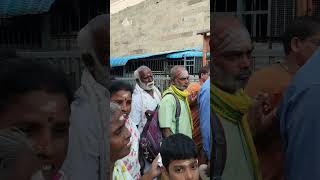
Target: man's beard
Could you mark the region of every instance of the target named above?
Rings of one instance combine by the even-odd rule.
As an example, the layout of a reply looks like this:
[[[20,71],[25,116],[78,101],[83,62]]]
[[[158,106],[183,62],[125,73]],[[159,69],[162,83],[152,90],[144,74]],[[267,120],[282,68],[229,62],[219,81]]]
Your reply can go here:
[[[175,85],[179,90],[183,90],[182,91],[187,89],[188,88],[184,85],[176,83]]]
[[[147,83],[143,83],[139,78],[140,87],[145,90],[148,91],[152,90],[154,87],[154,81]]]
[[[232,75],[227,73],[221,68],[217,66],[214,66],[213,69],[213,78],[212,82],[220,88],[226,91],[233,93],[240,89],[244,88],[246,85],[249,77],[251,73],[250,69],[241,70],[239,74],[236,76],[232,76]]]

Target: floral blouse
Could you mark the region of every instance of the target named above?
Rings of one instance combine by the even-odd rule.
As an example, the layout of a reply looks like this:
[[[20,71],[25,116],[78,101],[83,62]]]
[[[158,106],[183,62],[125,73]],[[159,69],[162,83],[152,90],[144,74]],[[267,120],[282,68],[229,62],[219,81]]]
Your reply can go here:
[[[115,164],[112,177],[113,176],[112,180],[133,180],[133,179],[122,160],[118,160]]]
[[[130,118],[130,116],[128,120],[127,118],[126,126],[131,133],[131,140],[132,142],[130,154],[120,160],[125,164],[126,168],[131,175],[132,178],[136,180],[138,180],[141,178],[140,171],[140,165],[138,157],[139,144],[140,134],[136,126],[134,126]]]

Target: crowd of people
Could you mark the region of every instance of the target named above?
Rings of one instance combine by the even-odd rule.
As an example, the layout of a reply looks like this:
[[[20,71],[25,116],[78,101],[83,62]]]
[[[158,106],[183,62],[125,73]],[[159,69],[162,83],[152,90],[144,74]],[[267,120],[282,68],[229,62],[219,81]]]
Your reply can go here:
[[[212,59],[210,66],[205,66],[200,69],[197,82],[190,82],[189,73],[184,66],[176,65],[170,69],[170,86],[162,93],[157,87],[152,69],[146,66],[141,66],[134,71],[135,87],[123,80],[110,79],[108,75],[109,65],[105,63],[109,29],[106,25],[109,19],[107,15],[100,15],[89,22],[78,34],[78,43],[85,68],[82,74],[80,87],[73,93],[64,72],[48,62],[23,58],[10,51],[1,52],[0,71],[0,135],[0,179],[18,180],[137,180],[152,180],[156,179],[181,180],[215,179],[232,180],[283,180],[320,179],[319,162],[318,154],[320,146],[313,142],[317,137],[319,131],[317,97],[320,82],[318,74],[320,51],[317,50],[320,44],[320,20],[315,17],[298,17],[288,24],[283,35],[283,43],[285,54],[283,61],[260,70],[251,74],[251,54],[254,47],[247,30],[235,16],[218,16],[212,19],[211,45]],[[147,145],[141,142],[149,137]]]
[[[80,180],[95,179],[99,180],[114,179],[118,180],[125,179],[199,179],[201,173],[204,179],[208,178],[208,169],[210,149],[210,134],[204,137],[202,131],[209,133],[210,129],[209,113],[204,113],[209,105],[209,86],[210,82],[209,78],[210,72],[208,67],[202,68],[199,73],[199,82],[190,84],[188,71],[182,66],[174,66],[171,70],[171,86],[162,94],[155,85],[152,70],[146,66],[139,67],[134,73],[136,84],[133,88],[128,82],[117,80],[111,80],[107,75],[109,70],[107,65],[102,61],[106,58],[107,36],[109,29],[104,25],[108,20],[108,15],[100,15],[93,19],[84,27],[80,31],[77,39],[81,54],[81,59],[85,67],[82,74],[80,87],[74,92],[70,87],[66,74],[59,68],[49,62],[23,58],[10,51],[1,52],[0,83],[4,85],[0,87],[0,144],[1,148],[0,153],[0,179],[41,180]],[[146,125],[150,121],[146,114],[148,110],[158,112],[159,131],[161,135],[161,146],[157,151],[158,155],[150,161],[141,150],[140,139]],[[204,164],[202,171],[198,169],[200,164]],[[177,109],[180,109],[177,116]]]
[[[123,121],[122,126],[128,134],[123,136],[128,140],[120,140],[115,137],[114,140],[110,135],[111,155],[113,151],[118,153],[125,147],[131,147],[127,150],[126,155],[110,161],[114,164],[112,171],[113,172],[113,179],[120,179],[124,176],[128,179],[156,179],[160,177],[170,179],[181,179],[182,176],[188,179],[199,179],[199,164],[209,165],[208,157],[210,150],[210,111],[202,106],[210,107],[209,102],[209,98],[210,71],[208,67],[203,67],[199,72],[200,82],[194,82],[190,85],[189,74],[184,66],[174,66],[171,70],[170,77],[171,85],[162,94],[155,84],[152,70],[146,66],[141,66],[133,73],[137,83],[134,88],[127,82],[120,80],[112,80],[109,87],[111,102],[111,106],[118,110],[111,110],[111,117],[117,117],[112,123]],[[165,153],[161,153],[158,157],[151,161],[143,154],[139,143],[141,134],[145,129],[148,119],[146,112],[149,110],[158,112],[159,129],[163,136],[160,153],[164,148]],[[171,162],[164,163],[163,170],[158,164],[159,158],[163,161],[176,157],[173,159],[174,165],[181,168],[178,170],[171,172]],[[121,171],[121,166],[125,167],[125,172]],[[208,167],[204,166],[202,171],[206,171]],[[203,178],[210,176],[205,172]],[[204,133],[208,136],[201,138]],[[179,109],[179,115],[177,115],[177,109]],[[121,111],[120,115],[116,113]],[[169,144],[177,141],[175,144]],[[204,143],[203,139],[207,140]],[[120,148],[120,141],[122,145]],[[118,147],[118,149],[112,149]]]

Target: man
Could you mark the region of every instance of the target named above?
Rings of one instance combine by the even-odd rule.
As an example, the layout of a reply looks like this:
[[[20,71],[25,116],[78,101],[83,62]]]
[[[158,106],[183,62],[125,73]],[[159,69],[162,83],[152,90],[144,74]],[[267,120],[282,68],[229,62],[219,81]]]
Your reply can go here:
[[[199,82],[201,86],[202,86],[202,85],[210,76],[210,71],[209,66],[205,66],[201,68],[200,69],[198,74],[199,78]]]
[[[213,162],[213,165],[221,165],[221,167],[210,167],[214,177],[226,180],[232,180],[236,179],[243,180],[260,180],[261,178],[257,156],[252,138],[246,117],[251,103],[249,97],[245,94],[243,89],[250,75],[250,55],[253,47],[247,29],[241,24],[239,20],[231,16],[216,16],[212,19],[214,28],[211,35],[212,42],[212,46],[213,62],[212,60],[213,69],[211,93],[213,112],[214,119],[218,120],[221,124],[225,139],[226,145],[226,151],[223,153],[217,151],[219,147],[213,145],[213,152],[224,154],[225,152],[226,162]],[[221,157],[211,158],[211,162],[214,160],[221,159]],[[219,143],[222,139],[215,139]],[[221,172],[217,172],[218,168]]]
[[[299,17],[295,19],[290,23],[288,25],[283,35],[283,44],[286,56],[285,57],[283,63],[275,64],[258,71],[250,78],[246,87],[246,91],[251,98],[257,96],[259,91],[264,91],[271,95],[272,100],[271,105],[271,111],[275,111],[281,99],[282,95],[288,87],[289,83],[300,67],[302,63],[308,59],[318,47],[318,41],[320,38],[320,22],[318,18],[309,16]],[[258,122],[252,122],[253,131],[260,132],[256,134],[255,141],[259,158],[261,162],[261,166],[264,180],[280,180],[284,179],[284,158],[280,134],[279,121],[274,117],[268,124],[262,124]]]
[[[130,152],[128,155],[121,159],[121,160],[125,165],[128,171],[133,179],[140,179],[141,177],[140,171],[139,154],[139,144],[140,134],[137,128],[133,123],[131,118],[130,117],[126,120],[125,124],[131,135],[131,147]],[[120,107],[121,112],[127,116],[129,115],[131,110],[132,104],[132,93],[133,89],[132,86],[124,81],[117,80],[115,81],[111,81],[111,84],[109,88],[111,101],[117,103]]]
[[[210,138],[210,134],[211,136],[210,127],[210,78],[208,78],[201,87],[199,95],[199,101],[200,121],[200,125],[203,148],[204,153],[205,151],[206,156],[210,162]]]
[[[105,61],[109,56],[106,52],[109,48],[109,43],[108,39],[109,31],[108,25],[109,15],[99,15],[90,21],[86,26],[82,28],[78,35],[78,42],[81,52],[81,58],[85,65],[81,80],[81,85],[76,94],[76,99],[72,104],[70,123],[69,147],[67,157],[63,168],[66,174],[70,179],[85,180],[106,180],[108,176],[109,165],[108,164],[109,153],[108,132],[108,122],[105,120],[109,118],[108,112],[109,106],[108,102],[110,97],[108,90],[106,88],[109,79],[107,75],[108,65]]]
[[[192,124],[191,113],[188,101],[189,94],[186,90],[189,84],[189,75],[187,70],[182,66],[174,66],[171,70],[170,75],[171,81],[171,85],[163,94],[163,98],[160,103],[159,114],[159,125],[163,130],[163,134],[165,138],[177,132],[184,134],[192,138]],[[178,127],[176,127],[176,112],[177,104],[175,98],[178,98],[180,105],[180,116],[178,119]],[[167,94],[171,92],[173,94]]]
[[[280,121],[280,129],[285,155],[285,179],[295,180],[310,179],[320,179],[319,166],[320,158],[319,153],[320,147],[316,140],[319,135],[319,130],[320,126],[319,121],[319,92],[320,88],[319,71],[320,64],[319,63],[320,54],[319,50],[320,42],[319,32],[314,34],[316,35],[305,38],[297,36],[291,40],[295,43],[291,43],[290,51],[301,50],[301,56],[302,54],[306,57],[311,54],[313,50],[317,49],[310,59],[302,58],[298,65],[300,68],[290,83],[277,111],[277,116]],[[312,31],[319,31],[319,19],[314,16],[314,24],[309,25],[313,27]],[[301,32],[303,34],[307,32],[311,28],[304,27]]]
[[[179,133],[171,136],[163,140],[160,148],[160,152],[163,166],[161,167],[162,175],[170,180],[180,180],[184,179],[189,180],[199,180],[199,170],[197,156],[196,146],[192,140],[192,139],[185,135]]]
[[[136,83],[134,91],[132,97],[132,108],[131,113],[130,115],[132,119],[134,124],[138,127],[139,132],[142,133],[144,127],[147,121],[145,113],[146,110],[155,110],[161,99],[161,94],[160,92],[154,84],[154,80],[153,75],[151,69],[146,66],[141,66],[134,72],[134,76],[136,80]]]

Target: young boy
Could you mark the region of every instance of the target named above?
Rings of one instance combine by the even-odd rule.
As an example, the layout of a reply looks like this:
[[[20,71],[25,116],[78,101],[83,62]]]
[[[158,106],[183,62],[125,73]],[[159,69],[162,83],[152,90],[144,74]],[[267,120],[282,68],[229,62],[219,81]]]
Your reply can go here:
[[[162,175],[165,179],[174,180],[199,180],[199,170],[197,156],[196,146],[192,139],[185,135],[181,134],[174,134],[163,140],[161,145],[160,152],[162,160],[163,165],[161,169],[162,171]]]

